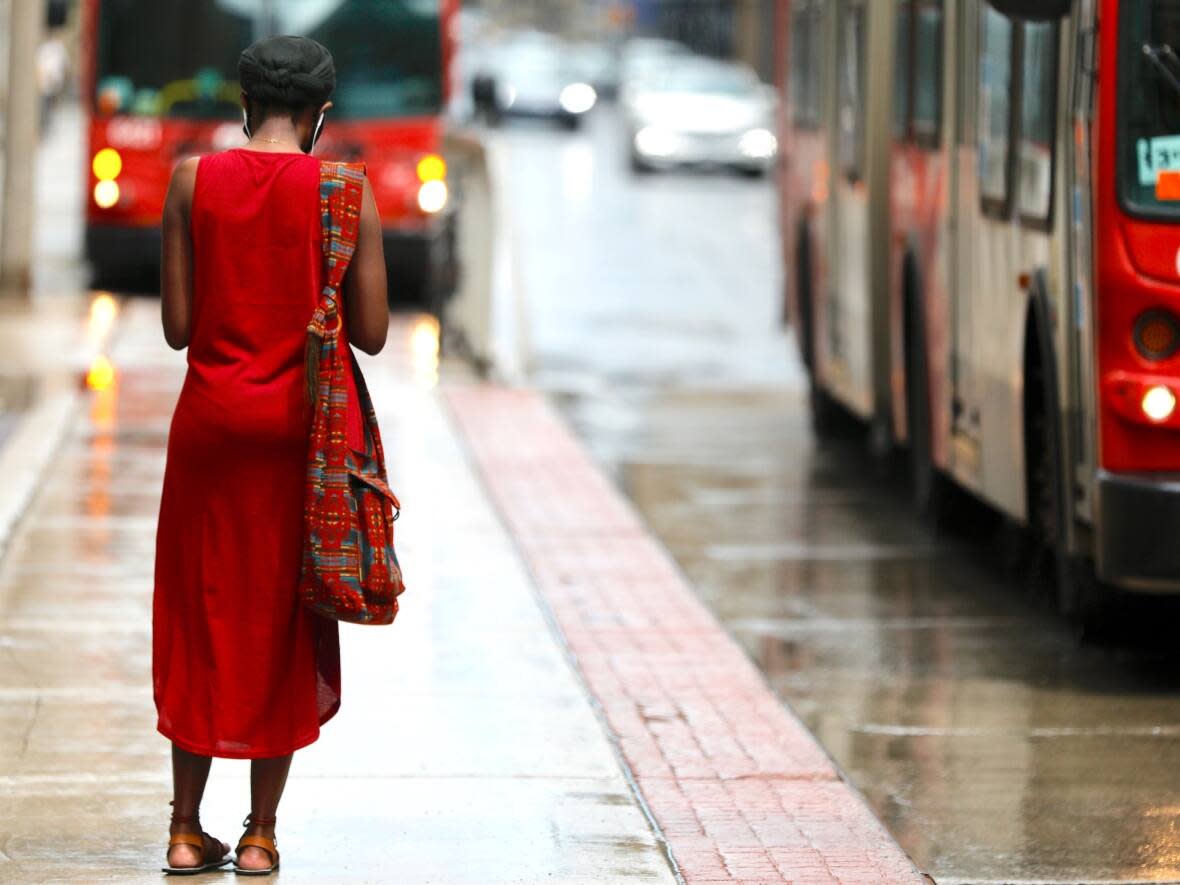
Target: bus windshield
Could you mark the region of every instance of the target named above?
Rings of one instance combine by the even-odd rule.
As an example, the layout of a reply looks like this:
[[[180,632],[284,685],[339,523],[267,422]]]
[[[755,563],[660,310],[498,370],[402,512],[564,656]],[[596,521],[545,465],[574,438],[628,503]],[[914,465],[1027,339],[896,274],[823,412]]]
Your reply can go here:
[[[240,114],[236,66],[239,53],[254,40],[270,34],[305,34],[331,49],[338,73],[332,115],[338,118],[363,119],[436,114],[442,105],[442,55],[438,0],[187,0],[177,3],[154,0],[101,0],[97,39],[95,108],[98,115],[125,114],[196,119],[231,119]]]
[[[1119,141],[1119,182],[1122,199],[1129,210],[1141,214],[1180,219],[1180,5],[1173,0],[1149,0],[1145,2],[1123,2],[1120,22]]]

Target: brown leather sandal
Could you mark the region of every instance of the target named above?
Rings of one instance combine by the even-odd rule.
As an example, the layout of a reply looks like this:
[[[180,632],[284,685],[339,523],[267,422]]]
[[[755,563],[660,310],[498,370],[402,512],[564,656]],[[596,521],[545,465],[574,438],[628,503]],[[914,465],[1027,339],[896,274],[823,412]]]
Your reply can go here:
[[[239,841],[236,848],[233,869],[236,874],[254,876],[268,875],[277,871],[279,867],[279,853],[276,846],[276,840],[261,835],[244,835]],[[269,868],[257,869],[242,868],[238,863],[242,850],[246,847],[256,847],[262,849],[272,858],[272,864]],[[243,821],[243,826],[256,825],[268,825],[276,823],[276,818],[255,817],[252,812]]]
[[[193,875],[219,868],[229,864],[232,860],[221,842],[201,829],[200,833],[178,833],[170,836],[166,857],[175,845],[184,844],[198,848],[201,852],[201,864],[193,867],[174,867],[169,864],[161,868],[164,873],[171,875]],[[179,815],[173,812],[171,820],[176,823],[188,823],[200,826],[197,816]]]

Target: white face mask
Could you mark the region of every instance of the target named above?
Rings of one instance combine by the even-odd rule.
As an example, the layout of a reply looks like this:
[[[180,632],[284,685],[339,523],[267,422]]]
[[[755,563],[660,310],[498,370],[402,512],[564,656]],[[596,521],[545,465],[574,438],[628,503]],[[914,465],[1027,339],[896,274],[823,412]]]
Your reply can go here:
[[[321,111],[311,138],[310,144],[305,152],[309,154],[313,151],[321,132],[325,116],[324,112]],[[253,137],[249,126],[248,117],[248,112],[243,107],[243,125],[242,129],[248,140]]]

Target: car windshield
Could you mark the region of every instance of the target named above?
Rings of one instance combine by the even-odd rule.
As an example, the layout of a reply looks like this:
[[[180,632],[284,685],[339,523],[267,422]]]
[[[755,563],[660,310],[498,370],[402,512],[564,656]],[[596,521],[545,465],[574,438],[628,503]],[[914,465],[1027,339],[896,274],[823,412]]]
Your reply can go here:
[[[734,96],[745,96],[753,91],[756,80],[748,71],[722,65],[689,65],[667,64],[652,72],[646,87],[655,92]]]
[[[1120,24],[1119,165],[1120,192],[1125,205],[1133,212],[1180,220],[1180,5],[1173,0],[1148,0],[1148,2],[1123,3]]]
[[[511,80],[543,81],[557,79],[565,64],[559,55],[546,52],[530,52],[511,53],[505,61],[503,68],[504,74]]]
[[[332,50],[338,73],[333,112],[337,118],[382,118],[437,113],[443,100],[439,0],[186,0],[182,4],[157,0],[101,0],[98,29],[95,109],[101,116],[114,113],[202,119],[231,119],[240,113],[236,66],[240,51],[260,36],[284,33],[304,34],[317,40]]]

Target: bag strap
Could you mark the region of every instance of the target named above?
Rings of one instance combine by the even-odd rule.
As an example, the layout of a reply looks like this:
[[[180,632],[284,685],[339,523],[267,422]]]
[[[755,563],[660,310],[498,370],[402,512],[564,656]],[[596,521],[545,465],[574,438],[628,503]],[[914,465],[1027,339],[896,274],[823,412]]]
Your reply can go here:
[[[339,310],[339,289],[356,248],[365,176],[365,164],[321,161],[319,191],[325,280],[320,299],[308,325],[305,352],[305,387],[308,403],[314,406],[318,404],[321,351],[327,341],[337,338],[342,322]]]
[[[321,161],[319,186],[323,253],[325,260],[325,283],[318,306],[309,324],[308,331],[321,337],[334,334],[339,328],[339,290],[356,248],[366,169],[364,163],[352,163]]]

